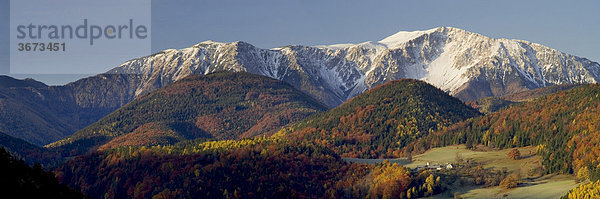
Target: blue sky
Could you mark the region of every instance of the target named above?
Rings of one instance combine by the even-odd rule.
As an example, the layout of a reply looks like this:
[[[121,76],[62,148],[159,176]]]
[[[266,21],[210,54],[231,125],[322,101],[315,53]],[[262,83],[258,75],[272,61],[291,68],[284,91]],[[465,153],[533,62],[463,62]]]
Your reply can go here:
[[[310,45],[344,43],[356,43],[372,40],[379,40],[402,30],[423,30],[443,26],[455,27],[497,38],[510,38],[526,40],[542,44],[564,52],[588,58],[596,62],[600,61],[600,11],[600,1],[567,1],[539,0],[527,1],[435,0],[405,1],[347,1],[335,0],[331,1],[303,0],[292,1],[274,0],[223,0],[207,1],[175,0],[153,0],[152,5],[152,51],[155,52],[169,48],[183,48],[207,40],[226,42],[241,40],[262,48],[269,48],[293,44]],[[6,66],[7,57],[4,49],[8,44],[3,39],[8,37],[5,9],[8,5],[6,0],[0,0],[0,73],[5,72],[1,69]],[[62,78],[63,83],[69,79]]]

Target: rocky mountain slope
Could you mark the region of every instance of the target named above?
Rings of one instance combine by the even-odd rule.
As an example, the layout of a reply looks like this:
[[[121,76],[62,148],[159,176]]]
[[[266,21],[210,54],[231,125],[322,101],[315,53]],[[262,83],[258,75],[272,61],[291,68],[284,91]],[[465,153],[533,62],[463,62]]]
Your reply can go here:
[[[474,100],[491,96],[500,96],[517,92],[556,84],[573,83],[593,83],[600,80],[600,65],[587,59],[571,55],[537,44],[521,40],[495,39],[456,28],[442,27],[424,31],[400,32],[377,42],[366,42],[358,44],[344,44],[317,46],[301,46],[295,45],[272,49],[261,49],[244,42],[222,43],[210,41],[203,42],[188,48],[177,50],[169,49],[156,54],[128,61],[108,72],[110,74],[138,74],[142,76],[141,84],[136,87],[136,95],[140,95],[169,84],[191,74],[207,74],[219,70],[242,71],[263,75],[285,81],[308,94],[333,107],[377,85],[396,79],[407,78],[423,80],[465,101]]]
[[[103,74],[83,79],[63,86],[49,86],[31,79],[19,80],[6,76],[0,76],[0,131],[12,136],[23,139],[39,146],[61,139],[94,122],[132,100],[135,95],[135,85],[139,85],[139,78],[134,75]]]

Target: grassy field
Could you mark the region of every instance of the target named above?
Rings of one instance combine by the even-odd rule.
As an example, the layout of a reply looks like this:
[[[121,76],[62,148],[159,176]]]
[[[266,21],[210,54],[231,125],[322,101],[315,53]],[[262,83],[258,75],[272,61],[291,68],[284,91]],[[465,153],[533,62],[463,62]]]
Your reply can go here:
[[[424,165],[427,163],[436,164],[454,163],[457,159],[457,154],[465,161],[472,161],[482,163],[485,168],[500,169],[506,168],[511,173],[519,171],[522,177],[522,183],[516,188],[509,190],[505,190],[498,187],[483,188],[481,187],[457,187],[447,191],[446,193],[434,196],[433,198],[445,198],[452,197],[454,192],[461,192],[463,198],[558,198],[577,185],[574,177],[569,175],[528,176],[528,171],[540,165],[541,157],[535,154],[535,147],[524,147],[518,148],[521,154],[522,158],[518,160],[513,160],[507,157],[507,153],[513,149],[477,151],[466,149],[464,145],[451,146],[431,149],[422,154],[414,156],[412,163],[403,158],[395,159],[364,159],[344,158],[347,162],[374,164],[383,162],[385,160],[403,165],[409,168],[415,168],[420,165]]]
[[[534,167],[538,166],[542,157],[534,155],[535,151],[535,147],[526,147],[518,148],[523,158],[517,160],[513,160],[507,157],[507,153],[512,149],[485,151],[475,151],[466,149],[464,145],[457,145],[455,146],[451,146],[431,149],[424,153],[413,157],[413,162],[404,165],[410,168],[415,168],[419,165],[424,165],[428,162],[442,164],[456,162],[457,153],[464,160],[474,161],[476,162],[483,163],[485,168],[501,169],[506,167],[509,172],[513,172],[517,170],[521,171],[522,176],[526,176],[527,172]]]
[[[577,184],[573,177],[568,175],[546,175],[539,179],[534,181],[510,190],[504,190],[498,187],[485,188],[473,189],[468,191],[461,195],[464,198],[535,198],[559,198],[567,193],[570,189],[574,188]]]
[[[507,157],[507,153],[512,149],[489,151],[475,151],[466,149],[464,145],[458,145],[452,146],[431,149],[422,154],[414,156],[412,163],[403,158],[391,159],[367,159],[347,158],[343,158],[344,160],[352,163],[375,164],[380,163],[386,160],[392,163],[397,163],[409,168],[415,168],[420,165],[424,165],[428,162],[432,164],[436,163],[439,164],[452,163],[456,162],[457,154],[466,160],[484,163],[485,168],[501,169],[505,166],[510,173],[518,169],[520,169],[525,175],[528,170],[537,165],[542,159],[538,156],[532,155],[535,151],[535,147],[526,147],[518,148],[523,158],[518,160],[512,160]]]

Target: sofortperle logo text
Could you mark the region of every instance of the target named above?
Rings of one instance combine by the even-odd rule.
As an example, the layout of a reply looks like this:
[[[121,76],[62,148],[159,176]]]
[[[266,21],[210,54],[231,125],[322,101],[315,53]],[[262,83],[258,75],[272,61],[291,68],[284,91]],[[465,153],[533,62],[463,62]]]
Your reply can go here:
[[[49,40],[82,39],[89,40],[89,45],[94,45],[94,40],[105,39],[147,39],[148,28],[144,25],[135,24],[133,19],[129,19],[127,23],[116,25],[107,25],[103,26],[90,24],[88,19],[83,19],[81,25],[45,25],[30,23],[27,25],[17,25],[16,28],[17,33],[16,35],[17,39],[28,39]]]
[[[101,0],[11,0],[10,5],[10,73],[19,74],[92,74],[103,73],[127,60],[151,54],[152,25],[151,20],[151,1],[145,0]]]

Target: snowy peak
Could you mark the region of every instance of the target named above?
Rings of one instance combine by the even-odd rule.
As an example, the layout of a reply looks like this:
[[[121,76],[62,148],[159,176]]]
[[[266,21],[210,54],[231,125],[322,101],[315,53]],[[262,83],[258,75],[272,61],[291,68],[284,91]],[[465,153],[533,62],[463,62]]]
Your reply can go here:
[[[434,28],[436,29],[432,29],[424,31],[409,31],[411,32],[405,31],[401,31],[394,34],[384,39],[378,42],[385,45],[389,48],[397,48],[400,44],[408,42],[414,39],[423,35],[438,31],[439,28]]]
[[[408,43],[414,40],[425,36],[430,35],[435,33],[445,35],[472,34],[482,36],[476,33],[472,33],[458,28],[448,27],[440,27],[422,31],[400,31],[379,41],[369,41],[357,44],[346,43],[346,44],[319,45],[314,47],[323,48],[336,49],[340,49],[354,47],[372,48],[383,47],[390,49],[394,49],[399,48],[404,44]]]
[[[137,85],[137,95],[149,92],[192,74],[206,74],[221,70],[236,71],[245,71],[283,80],[332,107],[377,85],[393,80],[404,78],[419,79],[427,82],[464,100],[471,100],[491,96],[498,96],[535,88],[564,83],[591,83],[600,81],[600,65],[586,59],[563,53],[545,46],[520,40],[496,39],[452,27],[442,27],[421,31],[402,31],[376,42],[370,41],[357,44],[340,44],[316,46],[307,46],[295,45],[269,49],[261,49],[241,41],[226,43],[205,41],[188,48],[177,50],[171,49],[149,56],[131,60],[112,70],[107,73],[127,73],[142,74],[141,85]]]

